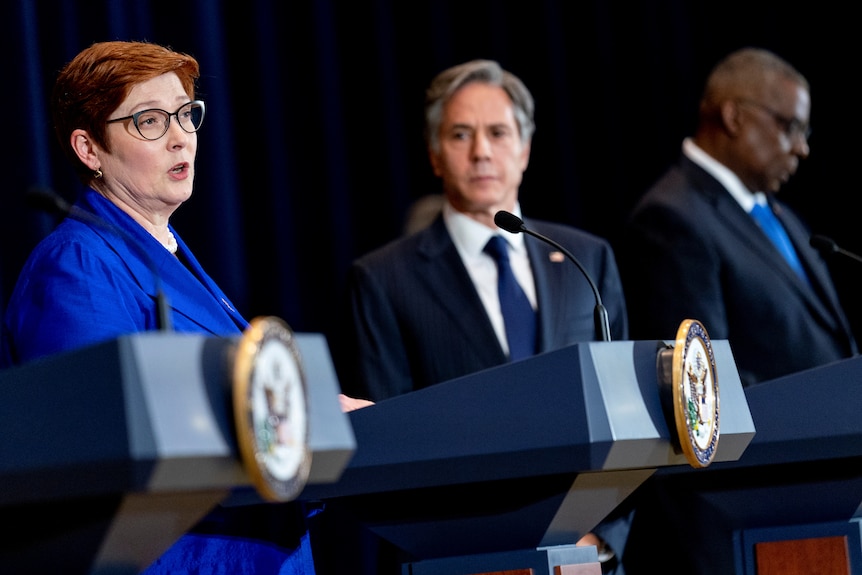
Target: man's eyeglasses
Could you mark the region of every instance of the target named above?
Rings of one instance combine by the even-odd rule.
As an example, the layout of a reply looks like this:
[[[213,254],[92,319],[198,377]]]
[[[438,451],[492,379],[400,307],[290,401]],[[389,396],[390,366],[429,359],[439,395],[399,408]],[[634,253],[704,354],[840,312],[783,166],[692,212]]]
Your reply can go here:
[[[108,120],[107,124],[125,121],[131,119],[140,135],[147,140],[157,140],[163,136],[169,128],[171,117],[175,116],[180,127],[188,133],[194,133],[201,127],[205,112],[205,102],[200,100],[195,100],[182,105],[174,114],[161,109],[149,109],[138,112],[129,116]]]
[[[739,100],[740,103],[756,107],[770,115],[775,122],[788,138],[802,137],[807,140],[811,134],[811,126],[793,117],[788,117],[759,102],[748,100]]]

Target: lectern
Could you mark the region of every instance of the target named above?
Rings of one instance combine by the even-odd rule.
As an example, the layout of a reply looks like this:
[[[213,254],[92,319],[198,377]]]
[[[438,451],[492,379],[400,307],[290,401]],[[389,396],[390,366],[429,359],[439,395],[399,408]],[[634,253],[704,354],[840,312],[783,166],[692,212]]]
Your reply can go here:
[[[803,573],[862,574],[862,548],[859,519],[862,508],[862,419],[859,414],[862,403],[862,356],[826,365],[745,388],[745,396],[758,433],[738,460],[717,463],[704,470],[691,470],[684,467],[660,468],[651,479],[640,524],[636,524],[631,538],[641,544],[633,552],[638,564],[626,569],[627,575],[654,573],[698,573],[704,575],[799,575]],[[673,552],[668,554],[668,541],[673,542]]]
[[[357,518],[360,523],[406,552],[413,560],[405,568],[415,575],[462,575],[528,568],[535,574],[555,572],[553,552],[575,552],[571,545],[600,522],[660,467],[687,465],[683,456],[675,446],[658,386],[657,353],[668,344],[655,341],[582,343],[494,368],[396,397],[350,414],[358,449],[337,482],[307,486],[299,498],[322,499]],[[754,435],[754,427],[727,341],[714,341],[721,397],[721,435],[715,461],[734,461],[741,456]],[[580,561],[585,559],[568,555],[563,561]]]
[[[0,513],[7,527],[0,541],[0,573],[20,565],[27,572],[38,572],[39,564],[66,574],[140,572],[216,505],[234,498],[260,503],[239,460],[232,420],[230,368],[235,340],[187,334],[153,332],[126,336],[92,347],[39,360],[0,373]],[[321,334],[295,334],[308,381],[309,445],[313,455],[308,484],[334,482],[352,455],[356,443],[347,416],[341,412],[337,397],[338,387],[325,339]]]

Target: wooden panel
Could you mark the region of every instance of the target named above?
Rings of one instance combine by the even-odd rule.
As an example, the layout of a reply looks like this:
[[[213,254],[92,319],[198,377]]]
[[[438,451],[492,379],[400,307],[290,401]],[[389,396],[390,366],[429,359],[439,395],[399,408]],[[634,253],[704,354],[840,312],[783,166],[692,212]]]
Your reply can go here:
[[[601,563],[596,562],[590,563],[576,564],[557,566],[554,569],[554,575],[602,575]]]
[[[847,536],[834,536],[791,540],[755,543],[757,575],[810,575],[816,573],[830,575],[850,575]]]

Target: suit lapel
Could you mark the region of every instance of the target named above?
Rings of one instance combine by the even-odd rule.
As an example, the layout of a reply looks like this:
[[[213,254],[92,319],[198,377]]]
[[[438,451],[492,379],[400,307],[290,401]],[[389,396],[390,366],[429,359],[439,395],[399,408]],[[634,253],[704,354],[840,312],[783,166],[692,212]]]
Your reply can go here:
[[[179,235],[175,233],[181,253],[185,256],[188,263],[188,268],[165,249],[152,249],[158,243],[150,234],[117,207],[92,190],[86,197],[84,208],[120,231],[101,228],[94,228],[122,259],[143,290],[154,299],[157,295],[159,282],[173,312],[181,315],[204,331],[218,335],[232,332],[236,329],[244,329],[246,322],[230,303],[228,299],[204,272]]]
[[[563,274],[565,270],[564,266],[574,265],[573,263],[565,261],[565,257],[562,253],[537,239],[536,241],[525,241],[535,285],[538,305],[538,349],[540,353],[559,347],[554,329],[556,317],[553,305],[547,305],[547,302],[557,302],[564,301],[563,292],[566,288]],[[527,221],[528,226],[534,225]]]
[[[505,362],[505,356],[480,298],[465,266],[445,226],[442,217],[438,217],[432,225],[420,236],[417,251],[419,264],[415,268],[421,284],[429,286],[429,297],[434,298],[436,304],[452,321],[465,339],[471,342],[472,346],[489,366]]]
[[[163,282],[175,313],[182,315],[205,330],[215,334],[224,334],[227,328],[244,329],[247,324],[245,320],[233,306],[227,297],[203,270],[200,264],[188,249],[179,235],[175,233],[179,246],[179,251],[187,261],[187,266],[182,264],[177,258],[170,256],[162,269],[164,273]]]
[[[704,170],[686,158],[682,164],[690,177],[714,206],[719,219],[728,229],[728,233],[743,238],[746,244],[756,253],[759,261],[752,264],[767,267],[782,275],[812,310],[812,314],[818,316],[830,325],[835,325],[838,317],[830,297],[822,298],[817,295],[829,292],[824,286],[830,285],[828,278],[823,277],[825,272],[812,259],[807,247],[807,236],[804,231],[779,213],[778,215],[813,282],[817,286],[808,286],[794,271],[772,244],[768,237],[762,232],[752,217],[744,211],[722,185]]]
[[[775,212],[788,234],[807,272],[811,285],[811,289],[806,289],[805,294],[810,295],[809,301],[812,305],[816,305],[821,314],[840,323],[844,316],[841,312],[837,294],[834,289],[830,278],[828,269],[824,264],[815,250],[810,247],[809,241],[810,235],[798,220],[786,214],[780,203],[775,208]],[[845,331],[850,332],[849,325],[842,324]],[[821,297],[815,297],[812,291]]]

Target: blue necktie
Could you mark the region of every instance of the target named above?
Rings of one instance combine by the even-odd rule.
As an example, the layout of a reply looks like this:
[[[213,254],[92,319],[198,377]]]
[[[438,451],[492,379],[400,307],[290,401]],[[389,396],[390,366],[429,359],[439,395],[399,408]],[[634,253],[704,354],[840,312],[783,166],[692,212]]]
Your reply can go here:
[[[765,206],[756,202],[754,207],[750,213],[759,225],[800,278],[807,283],[808,279],[803,267],[793,246],[784,228],[769,206]]]
[[[513,361],[534,355],[536,348],[536,315],[526,295],[515,278],[509,260],[507,242],[503,237],[496,235],[491,237],[484,249],[496,262],[498,270],[498,291],[501,309],[504,320],[509,348],[509,358]]]

